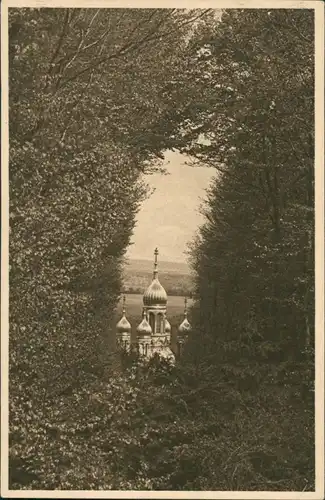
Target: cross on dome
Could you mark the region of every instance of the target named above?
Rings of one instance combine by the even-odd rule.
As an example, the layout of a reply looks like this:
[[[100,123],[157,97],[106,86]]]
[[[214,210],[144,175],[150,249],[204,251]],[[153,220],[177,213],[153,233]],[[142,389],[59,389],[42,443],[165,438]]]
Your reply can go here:
[[[159,254],[158,249],[156,246],[154,253],[154,266],[153,277],[154,279],[157,278],[158,272],[158,256]]]

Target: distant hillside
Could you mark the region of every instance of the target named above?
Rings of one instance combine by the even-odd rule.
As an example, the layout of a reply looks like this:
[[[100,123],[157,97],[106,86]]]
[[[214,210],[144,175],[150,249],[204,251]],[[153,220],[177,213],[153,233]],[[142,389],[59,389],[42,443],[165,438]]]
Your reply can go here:
[[[164,261],[159,261],[159,279],[169,295],[187,295],[191,293],[191,289],[192,287],[189,266],[185,263],[180,263]],[[145,289],[150,283],[152,279],[153,266],[153,262],[148,260],[130,259],[126,264],[124,270],[124,288],[126,292],[133,293],[143,293]]]
[[[190,273],[189,267],[186,263],[182,263],[166,261],[161,261],[159,260],[158,264],[159,272],[163,274],[164,273],[170,273],[183,274],[185,275]],[[152,274],[153,268],[153,260],[135,259],[129,259],[127,263],[126,268],[132,272],[134,271],[139,272],[151,272]]]

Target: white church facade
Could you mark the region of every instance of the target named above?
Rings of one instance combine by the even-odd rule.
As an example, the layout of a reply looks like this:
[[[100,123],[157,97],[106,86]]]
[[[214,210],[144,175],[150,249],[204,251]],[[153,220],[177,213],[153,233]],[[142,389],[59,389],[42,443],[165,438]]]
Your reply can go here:
[[[161,357],[172,361],[181,356],[184,345],[191,330],[191,326],[187,318],[187,300],[185,297],[184,318],[177,330],[176,351],[172,351],[171,332],[171,326],[167,317],[167,308],[168,298],[165,290],[158,279],[158,249],[156,248],[154,254],[154,265],[153,278],[151,283],[143,295],[143,303],[142,320],[136,329],[136,342],[132,343],[131,335],[132,333],[132,327],[126,316],[126,299],[124,295],[123,300],[123,304],[122,317],[116,326],[116,340],[118,348],[125,350],[129,352],[134,349],[142,356],[146,358],[150,358],[157,354]]]

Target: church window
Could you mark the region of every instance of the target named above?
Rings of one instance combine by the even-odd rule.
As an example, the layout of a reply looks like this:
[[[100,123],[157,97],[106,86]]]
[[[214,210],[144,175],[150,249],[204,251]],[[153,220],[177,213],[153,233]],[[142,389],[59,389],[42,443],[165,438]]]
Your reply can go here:
[[[157,316],[157,333],[161,333],[162,331],[162,322],[163,318],[162,314],[159,313]]]

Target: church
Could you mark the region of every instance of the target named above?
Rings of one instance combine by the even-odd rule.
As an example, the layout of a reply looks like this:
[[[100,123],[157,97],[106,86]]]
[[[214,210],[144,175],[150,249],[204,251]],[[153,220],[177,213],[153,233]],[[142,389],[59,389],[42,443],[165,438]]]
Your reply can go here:
[[[136,342],[132,345],[131,338],[132,327],[126,316],[126,299],[123,295],[123,304],[122,317],[116,326],[116,340],[118,348],[128,351],[136,350],[140,356],[148,359],[152,357],[156,354],[163,358],[168,359],[173,362],[180,357],[185,343],[191,330],[191,326],[187,318],[187,297],[184,301],[184,318],[177,331],[176,350],[172,350],[171,335],[171,326],[167,318],[167,306],[168,298],[165,290],[158,279],[158,249],[156,248],[154,252],[154,263],[153,278],[151,283],[143,295],[143,303],[142,320],[136,329]]]

